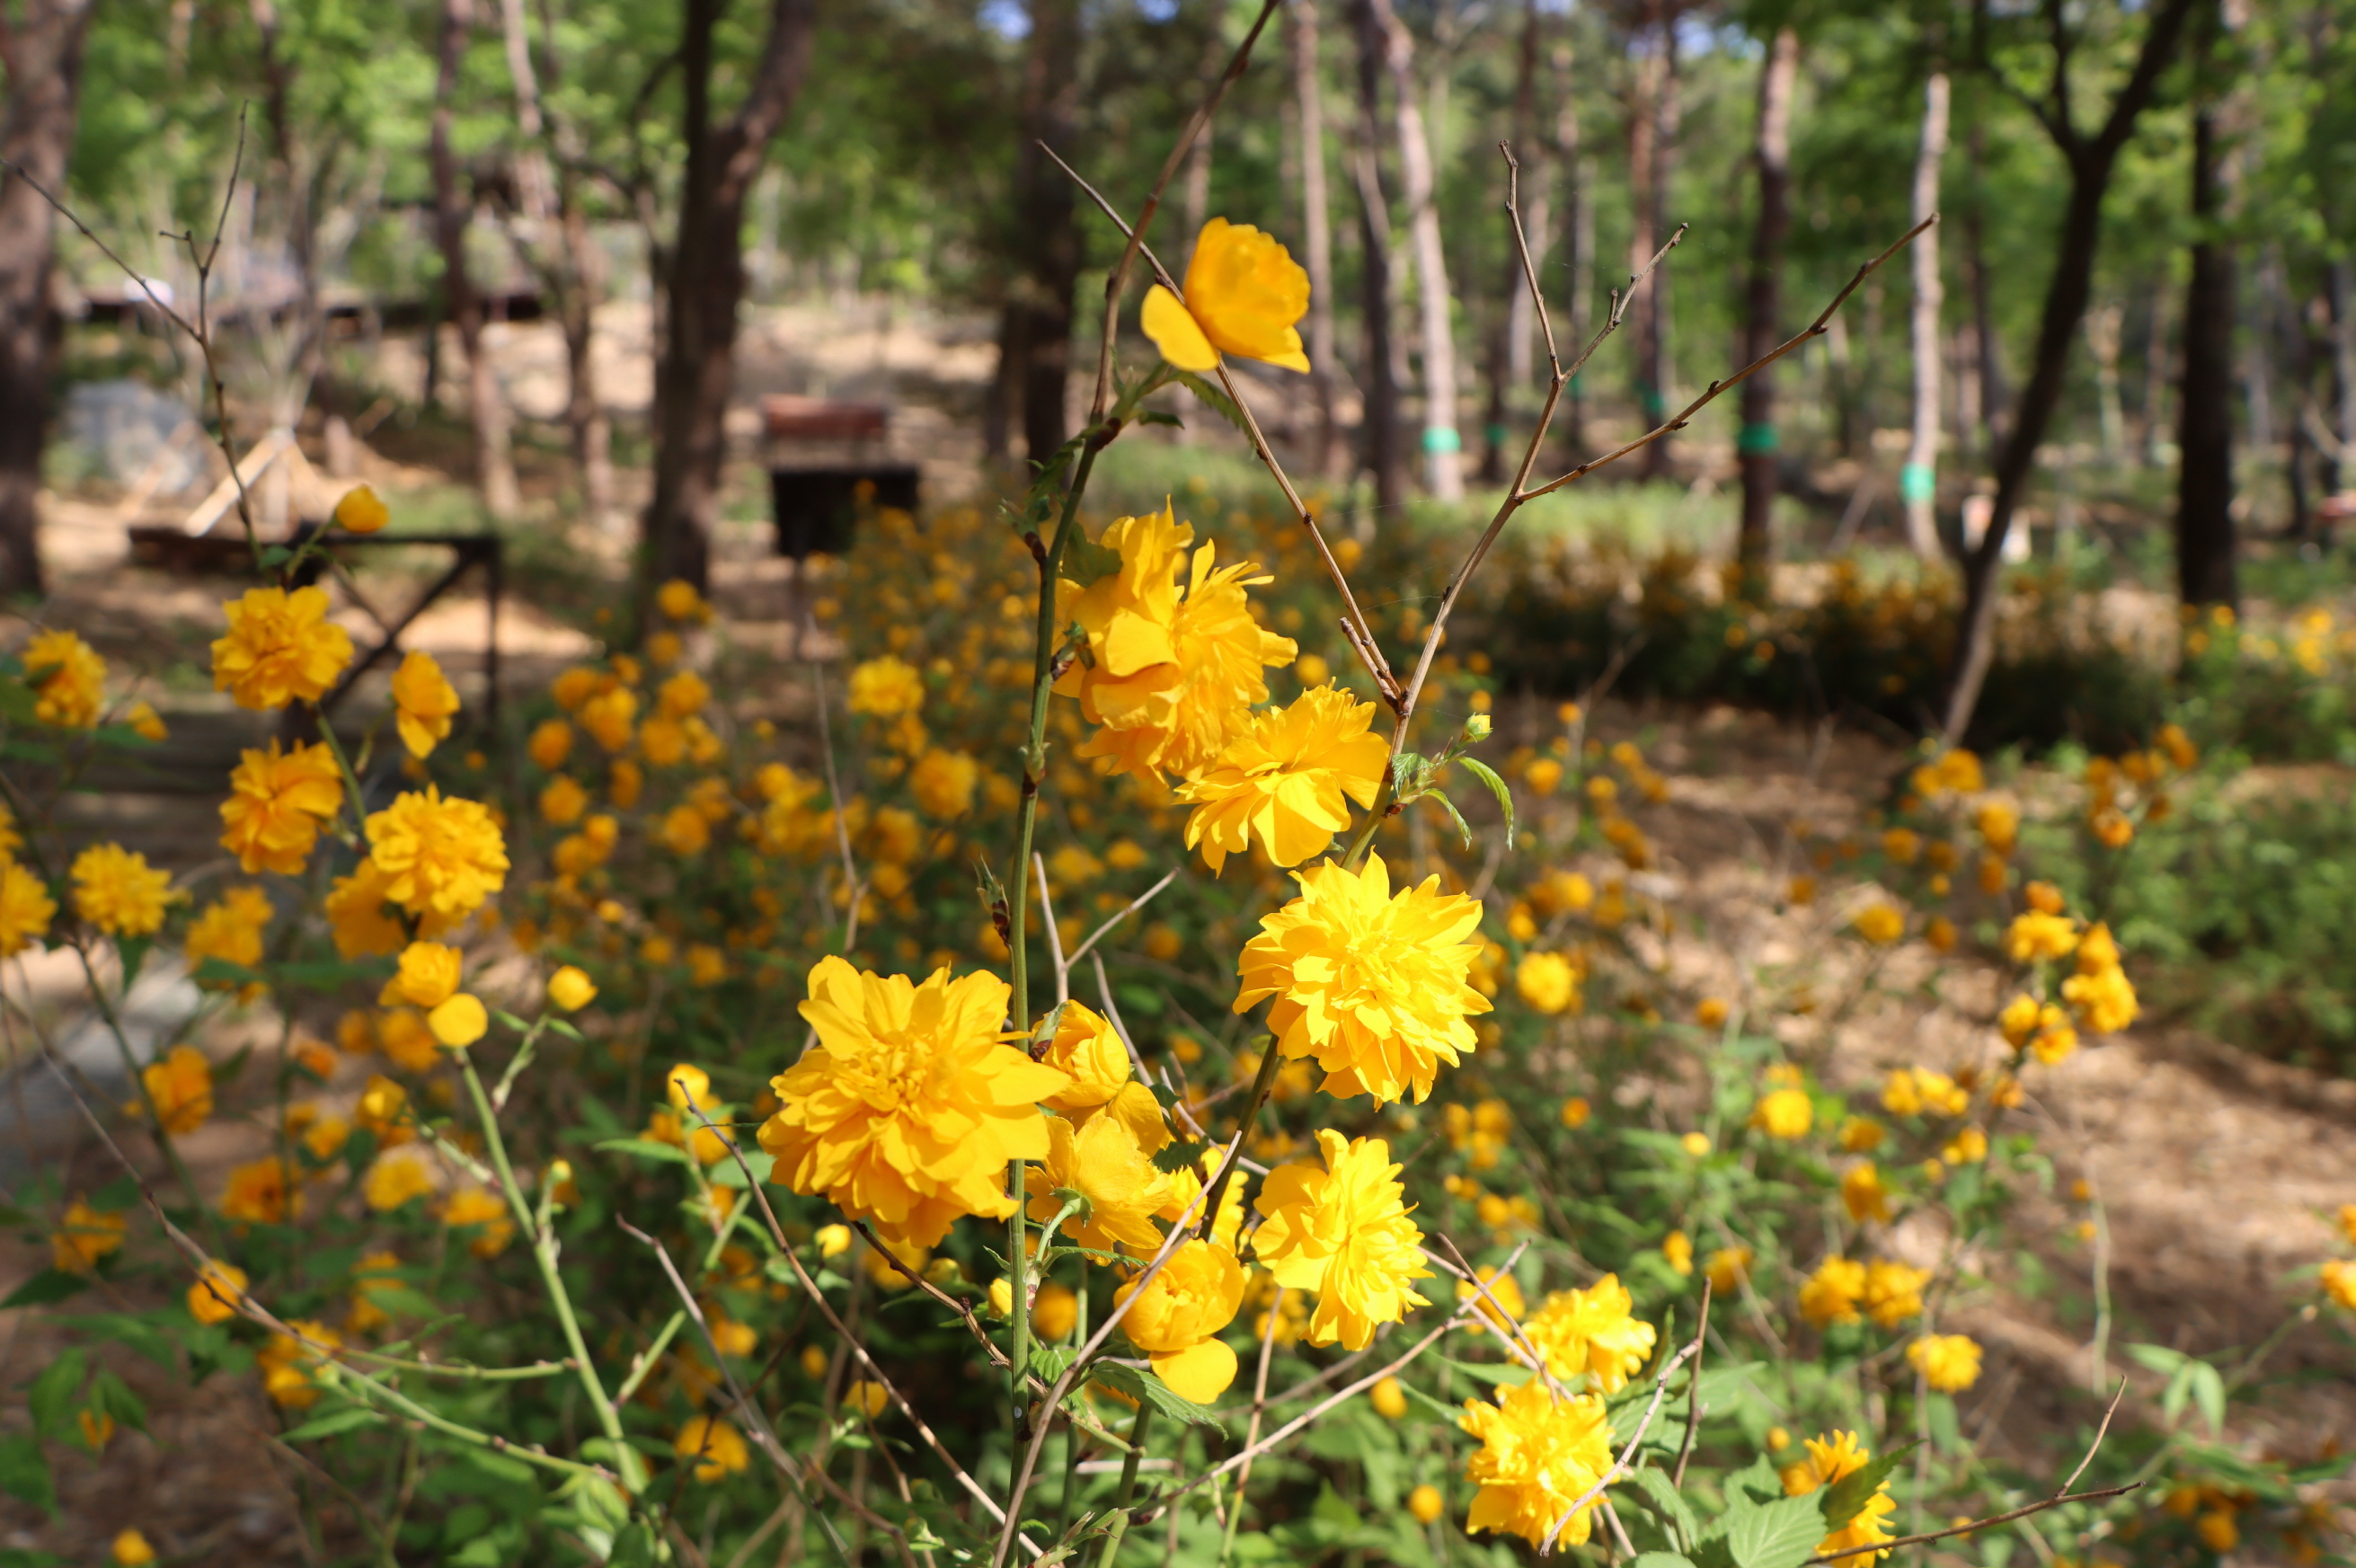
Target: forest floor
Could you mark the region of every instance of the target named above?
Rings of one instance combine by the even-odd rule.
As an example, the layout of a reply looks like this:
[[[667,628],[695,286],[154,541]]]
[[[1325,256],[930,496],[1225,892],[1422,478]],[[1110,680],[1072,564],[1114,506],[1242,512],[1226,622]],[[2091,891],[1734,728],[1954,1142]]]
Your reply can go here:
[[[2046,1276],[1991,1259],[1997,1287],[1953,1305],[1946,1322],[1988,1345],[1987,1371],[1963,1402],[1964,1428],[2003,1463],[2067,1472],[2058,1445],[2097,1408],[2089,1388],[2126,1376],[2140,1414],[2156,1418],[2157,1386],[2120,1348],[2143,1340],[2211,1357],[2254,1344],[2280,1321],[2291,1278],[2330,1251],[2329,1210],[2356,1197],[2356,1084],[2269,1063],[2160,1020],[2085,1049],[2040,1078],[2025,1112],[2056,1165],[2055,1189],[2030,1203],[2025,1235]],[[1612,703],[1593,721],[1606,736],[1643,736],[1648,757],[1676,781],[1646,821],[1678,935],[1656,956],[1680,993],[1740,995],[1750,966],[1826,950],[1830,910],[1787,908],[1772,845],[1797,817],[1837,833],[1905,762],[1887,740],[1719,709],[1634,708]],[[63,1457],[60,1518],[0,1506],[0,1544],[95,1562],[116,1529],[137,1523],[171,1560],[292,1563],[316,1560],[299,1528],[298,1490],[333,1487],[272,1435],[281,1423],[248,1378],[187,1391],[144,1362],[110,1356],[150,1405],[152,1432],[120,1434],[103,1458]],[[147,778],[121,779],[86,809],[183,873],[216,860],[218,791],[237,748],[260,734],[202,678],[227,582],[180,579],[123,564],[121,515],[103,494],[45,499],[56,590],[48,618],[84,630],[112,660],[149,678],[177,733],[174,753]],[[749,389],[892,393],[948,495],[980,470],[972,421],[988,349],[885,318],[786,355],[803,322],[762,323],[747,352]],[[1793,1047],[1862,1101],[1890,1065],[1952,1062],[1977,1054],[2000,1000],[1995,967],[1952,963],[1939,986],[1901,993],[1906,965],[1928,955],[1901,952],[1865,1003],[1829,1013]],[[509,691],[529,691],[594,646],[579,607],[620,577],[622,532],[582,519],[534,555],[564,570],[514,572],[498,641]],[[2295,1329],[2268,1364],[2277,1381],[2236,1417],[2228,1437],[2248,1450],[2306,1456],[2356,1444],[2356,1401],[2319,1374],[2332,1365],[2324,1327]],[[745,506],[719,543],[730,564],[715,639],[760,656],[788,653],[785,575]],[[428,612],[404,641],[441,656],[472,698],[481,686],[483,600],[462,593]],[[198,1188],[215,1191],[229,1165],[261,1152],[269,1109],[249,1105],[187,1142]],[[463,451],[437,455],[387,434],[364,472],[395,495],[447,491]],[[77,1190],[111,1178],[78,1127],[18,1123],[28,1161],[70,1165]],[[0,1313],[0,1387],[19,1385],[60,1343],[37,1315]],[[61,1009],[77,979],[60,965],[34,963],[11,977],[45,1013]],[[281,1036],[265,1007],[204,1042],[217,1055]],[[2098,1366],[2087,1302],[2103,1273],[2116,1317]],[[2108,1241],[2099,1254],[2077,1237],[2090,1206],[2068,1196],[2082,1178],[2100,1205]],[[519,400],[542,394],[549,368],[519,351],[513,382]],[[42,1265],[37,1253],[14,1249],[0,1256],[0,1294]],[[799,684],[778,666],[766,714],[790,722]],[[348,1058],[324,1099],[350,1101],[369,1069]],[[388,594],[419,580],[421,562],[385,574]],[[527,474],[544,494],[552,458]],[[1857,976],[1827,972],[1818,983],[1836,991]]]

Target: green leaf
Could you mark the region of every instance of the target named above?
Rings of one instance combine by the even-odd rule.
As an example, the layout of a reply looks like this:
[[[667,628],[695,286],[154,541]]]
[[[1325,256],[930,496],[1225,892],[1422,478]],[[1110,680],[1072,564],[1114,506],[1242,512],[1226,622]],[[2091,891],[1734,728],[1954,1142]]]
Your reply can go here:
[[[2221,1438],[2227,1401],[2226,1391],[2220,1372],[2214,1366],[2204,1361],[2193,1361],[2189,1368],[2193,1400],[2210,1428],[2212,1439]]]
[[[1660,1551],[1641,1552],[1628,1561],[1627,1568],[1694,1568],[1692,1561],[1680,1553]]]
[[[1740,1568],[1796,1568],[1813,1554],[1816,1544],[1827,1532],[1817,1496],[1805,1496],[1781,1499],[1738,1514],[1730,1520],[1726,1540],[1728,1551]]]
[[[1149,1404],[1161,1413],[1217,1431],[1225,1430],[1210,1410],[1179,1395],[1151,1371],[1109,1362],[1096,1364],[1089,1372],[1096,1383]]]
[[[33,1434],[21,1432],[0,1440],[0,1491],[40,1508],[54,1517],[58,1510],[52,1475],[37,1437]]]
[[[626,1154],[643,1159],[683,1165],[690,1163],[690,1157],[686,1151],[671,1144],[634,1137],[603,1141],[594,1145],[597,1151]]]
[[[1194,372],[1175,371],[1173,379],[1191,391],[1240,433],[1249,436],[1249,425],[1241,412],[1222,389]]]
[[[711,1177],[713,1186],[740,1188],[746,1186],[744,1169],[732,1158],[723,1160],[712,1167]],[[755,1180],[764,1182],[770,1180],[775,1157],[764,1150],[742,1148],[744,1162],[750,1167]]]
[[[1167,1145],[1151,1156],[1154,1169],[1164,1174],[1172,1174],[1194,1167],[1210,1147],[1206,1143],[1181,1141]]]
[[[144,1433],[148,1431],[145,1406],[121,1378],[112,1371],[102,1369],[95,1375],[91,1391],[92,1407],[120,1423]]]
[[[177,1369],[176,1337],[145,1316],[129,1314],[91,1314],[88,1315],[60,1315],[57,1320],[69,1324],[79,1333],[118,1342],[166,1370]],[[183,1340],[187,1330],[178,1330]]]
[[[290,1443],[314,1441],[338,1434],[361,1427],[383,1423],[384,1417],[366,1406],[349,1405],[306,1421],[283,1434],[282,1440]]]
[[[1821,1493],[1820,1514],[1828,1532],[1847,1526],[1864,1509],[1898,1464],[1920,1443],[1910,1442],[1879,1455],[1859,1469],[1837,1480]]]
[[[79,1395],[88,1369],[85,1353],[78,1348],[64,1350],[32,1380],[27,1398],[36,1433],[46,1438],[70,1428],[80,1402]]]
[[[1463,1361],[1442,1356],[1430,1358],[1475,1379],[1500,1387],[1518,1386],[1528,1380],[1533,1374],[1528,1368],[1515,1362],[1480,1363]]]
[[[1513,848],[1515,819],[1512,794],[1507,785],[1498,774],[1485,764],[1468,755],[1456,759],[1486,786],[1496,800],[1503,812],[1505,827],[1505,846],[1509,853]]]
[[[1143,410],[1137,415],[1135,423],[1142,424],[1159,424],[1183,428],[1183,421],[1175,414],[1163,410]]]
[[[1088,540],[1075,528],[1073,537],[1066,541],[1058,575],[1083,589],[1104,577],[1118,574],[1121,565],[1121,557],[1118,551]]]
[[[1663,1471],[1651,1466],[1644,1466],[1634,1470],[1632,1478],[1659,1517],[1675,1523],[1686,1540],[1690,1541],[1698,1533],[1697,1522],[1691,1509]]]
[[[1472,842],[1473,834],[1468,823],[1448,795],[1440,789],[1433,789],[1421,797],[1437,802],[1455,825],[1460,833],[1462,846],[1469,849]]]
[[[81,1276],[53,1268],[44,1270],[27,1280],[0,1303],[0,1309],[53,1304],[71,1297],[88,1287],[89,1281]]]

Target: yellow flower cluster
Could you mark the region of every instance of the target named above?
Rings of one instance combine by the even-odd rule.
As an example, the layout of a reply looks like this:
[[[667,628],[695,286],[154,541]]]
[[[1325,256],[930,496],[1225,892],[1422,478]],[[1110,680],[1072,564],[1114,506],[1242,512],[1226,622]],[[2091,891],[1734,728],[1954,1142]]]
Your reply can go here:
[[[1830,1486],[1872,1463],[1870,1451],[1860,1445],[1855,1433],[1841,1431],[1823,1439],[1810,1438],[1805,1444],[1807,1458],[1783,1470],[1781,1477],[1787,1496],[1804,1496]],[[1893,1538],[1886,1521],[1897,1507],[1884,1481],[1848,1523],[1823,1538],[1815,1549],[1818,1556],[1854,1551],[1854,1554],[1841,1559],[1845,1563],[1869,1563],[1889,1552],[1856,1551]]]

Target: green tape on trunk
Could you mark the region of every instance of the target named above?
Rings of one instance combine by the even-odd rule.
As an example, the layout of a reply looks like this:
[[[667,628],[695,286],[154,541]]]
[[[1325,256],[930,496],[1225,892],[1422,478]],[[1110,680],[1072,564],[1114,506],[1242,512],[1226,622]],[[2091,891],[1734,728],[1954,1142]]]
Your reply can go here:
[[[1909,504],[1933,500],[1936,493],[1935,473],[1933,465],[1909,462],[1902,467],[1900,480],[1901,499]]]
[[[1747,456],[1773,455],[1781,448],[1775,425],[1769,422],[1752,422],[1742,424],[1738,436],[1737,449],[1740,456]]]
[[[1423,449],[1428,453],[1454,453],[1462,450],[1462,441],[1458,431],[1451,427],[1428,427],[1423,431],[1422,441]]]

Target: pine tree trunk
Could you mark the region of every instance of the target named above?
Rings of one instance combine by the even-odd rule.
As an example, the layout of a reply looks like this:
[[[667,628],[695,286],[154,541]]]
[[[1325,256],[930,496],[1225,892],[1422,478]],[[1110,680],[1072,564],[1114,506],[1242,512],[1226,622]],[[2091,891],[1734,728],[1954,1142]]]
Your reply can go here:
[[[1041,141],[1068,155],[1080,86],[1078,72],[1082,21],[1077,0],[1033,0],[1024,81],[1022,140],[1015,176],[1016,226],[1012,249],[1018,271],[1001,337],[1001,396],[1007,400],[1006,425],[1021,427],[1031,461],[1044,461],[1070,435],[1066,407],[1074,320],[1073,299],[1082,252],[1071,185],[1062,171],[1038,150]],[[1184,255],[1194,237],[1188,233],[1176,250]]]
[[[45,585],[38,547],[38,496],[48,413],[48,385],[59,330],[48,300],[56,219],[47,200],[22,176],[0,173],[0,598],[40,595]],[[60,191],[75,134],[80,71],[91,0],[27,0],[7,22],[5,113],[0,124],[0,153],[48,191]]]
[[[1944,298],[1936,226],[1915,239],[1911,258],[1913,294],[1911,332],[1913,378],[1912,434],[1900,488],[1909,543],[1919,557],[1928,562],[1941,553],[1935,520],[1937,452],[1941,424],[1942,315]],[[1923,116],[1912,191],[1912,217],[1918,224],[1936,211],[1949,126],[1950,82],[1945,72],[1934,72],[1926,82]]]
[[[2223,205],[2214,105],[2202,107],[2195,113],[2191,170],[2191,213],[2196,231],[2186,295],[2186,322],[2179,441],[2180,455],[2176,538],[2180,596],[2186,605],[2235,604],[2232,403],[2235,283],[2233,255],[2218,231]]]
[[[1681,127],[1681,79],[1673,16],[1663,20],[1658,36],[1661,60],[1653,155],[1651,229],[1656,242],[1674,231],[1670,207],[1676,154]],[[1647,424],[1657,424],[1674,399],[1672,272],[1665,267],[1655,273],[1646,299],[1642,349],[1652,394]],[[1646,478],[1660,479],[1669,477],[1672,440],[1665,436],[1644,448],[1643,471]]]
[[[1630,70],[1624,112],[1627,139],[1630,237],[1627,270],[1632,276],[1641,274],[1657,247],[1656,161],[1664,47],[1654,35],[1659,27],[1657,0],[1647,7],[1648,27],[1636,36],[1639,51]],[[1652,303],[1660,280],[1657,272],[1636,285],[1631,307],[1636,317],[1635,385],[1640,428],[1651,429],[1663,413],[1664,398],[1657,381]]]
[[[498,521],[512,520],[519,507],[519,493],[512,460],[510,416],[484,347],[485,308],[470,275],[466,243],[473,209],[473,192],[464,187],[451,135],[459,70],[474,19],[472,0],[442,0],[437,26],[437,78],[428,150],[434,194],[434,231],[444,264],[444,293],[449,317],[457,330],[466,357],[467,409],[474,435],[476,480],[486,510]]]
[[[1379,177],[1381,85],[1387,42],[1374,0],[1355,0],[1359,50],[1359,134],[1353,161],[1358,192],[1362,251],[1362,321],[1365,337],[1362,461],[1374,480],[1376,510],[1387,517],[1404,499],[1406,487],[1398,408],[1399,382],[1396,371],[1395,304],[1390,265],[1391,232],[1387,203]]]
[[[1452,297],[1448,276],[1430,141],[1414,77],[1412,37],[1387,0],[1371,0],[1383,33],[1386,63],[1391,78],[1403,199],[1407,208],[1419,297],[1424,411],[1422,436],[1427,489],[1439,500],[1462,499],[1462,443],[1457,419],[1458,381],[1452,324]]]
[[[1329,478],[1339,476],[1345,460],[1334,412],[1335,341],[1333,291],[1332,231],[1325,157],[1325,124],[1323,111],[1315,0],[1293,0],[1292,53],[1303,215],[1304,262],[1311,284],[1308,328],[1312,393],[1317,418],[1314,453],[1316,471]]]
[[[1594,248],[1594,204],[1589,192],[1594,178],[1593,160],[1585,154],[1570,77],[1573,57],[1569,45],[1558,45],[1553,54],[1554,91],[1559,104],[1555,129],[1555,156],[1566,180],[1564,235],[1569,278],[1568,349],[1570,358],[1583,351],[1591,328]],[[1562,439],[1573,463],[1585,456],[1586,372],[1573,376],[1562,403]]]
[[[1789,220],[1790,123],[1799,50],[1797,33],[1788,26],[1775,33],[1761,74],[1756,153],[1759,184],[1759,212],[1749,281],[1746,364],[1772,351],[1781,338],[1779,273]],[[1743,489],[1737,557],[1741,594],[1754,603],[1768,596],[1773,501],[1778,489],[1778,453],[1771,367],[1745,380],[1741,393],[1742,424],[1738,441]]]

